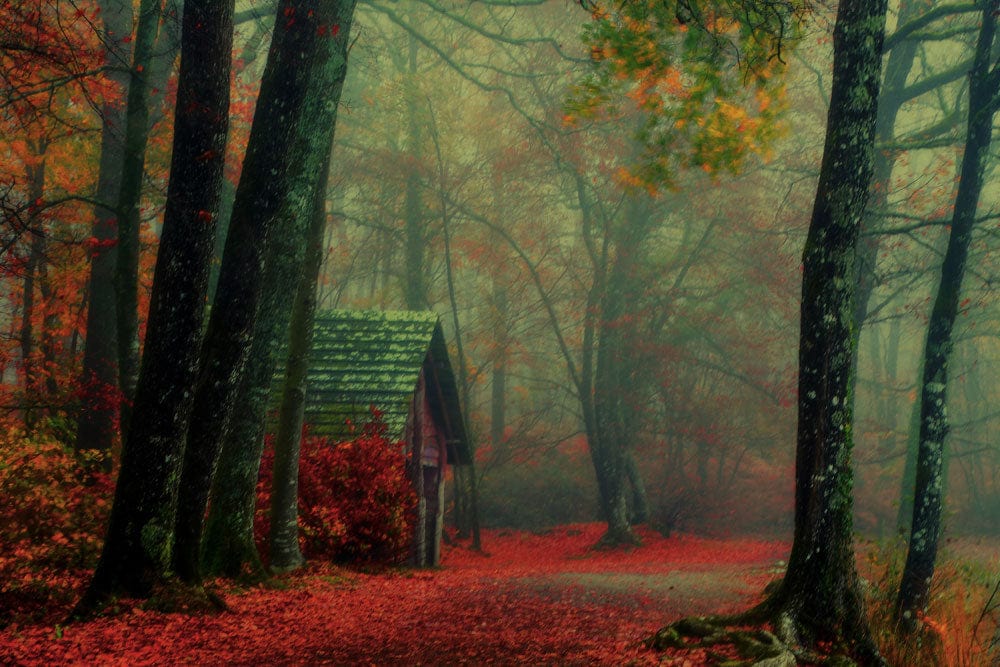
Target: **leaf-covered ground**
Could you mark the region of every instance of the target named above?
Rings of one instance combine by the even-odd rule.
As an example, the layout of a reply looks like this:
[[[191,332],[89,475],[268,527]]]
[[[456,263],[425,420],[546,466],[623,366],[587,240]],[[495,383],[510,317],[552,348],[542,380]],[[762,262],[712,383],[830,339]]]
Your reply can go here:
[[[283,579],[282,586],[226,591],[230,612],[209,616],[166,614],[135,608],[120,615],[62,628],[48,626],[12,627],[0,633],[0,664],[162,665],[191,664],[265,665],[302,664],[452,665],[521,664],[595,665],[660,664],[661,658],[641,648],[641,640],[663,624],[686,614],[742,609],[776,573],[775,566],[788,553],[785,543],[739,539],[715,540],[676,535],[666,539],[653,532],[642,532],[644,545],[632,550],[592,551],[602,526],[591,524],[560,528],[541,535],[500,530],[483,533],[488,556],[469,551],[465,545],[446,547],[442,569],[366,573],[314,564],[305,572]]]

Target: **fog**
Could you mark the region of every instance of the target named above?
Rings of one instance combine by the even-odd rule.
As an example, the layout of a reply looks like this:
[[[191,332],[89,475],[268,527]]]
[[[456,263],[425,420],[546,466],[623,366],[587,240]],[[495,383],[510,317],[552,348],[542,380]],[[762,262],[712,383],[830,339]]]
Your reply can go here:
[[[784,56],[788,63],[776,138],[730,171],[684,166],[652,195],[621,178],[636,156],[634,104],[576,122],[566,92],[587,74],[591,57],[578,37],[590,16],[572,3],[551,2],[523,8],[370,3],[359,7],[329,191],[329,248],[320,295],[321,308],[429,309],[441,314],[453,352],[460,336],[469,394],[468,417],[476,443],[482,519],[486,525],[536,528],[600,518],[580,399],[595,365],[592,331],[604,291],[625,334],[612,354],[628,368],[611,381],[627,415],[627,439],[649,496],[651,523],[665,530],[788,533],[791,526],[800,255],[818,173],[829,92],[829,43],[821,17]],[[894,128],[882,129],[880,150],[893,160],[887,191],[863,243],[879,245],[871,295],[859,342],[855,423],[856,527],[865,536],[886,538],[908,521],[899,511],[927,320],[937,282],[962,141],[963,79],[956,78],[902,104]],[[999,509],[995,431],[996,304],[992,262],[995,159],[991,160],[966,284],[950,374],[947,522],[949,532],[993,531]],[[918,84],[956,67],[967,55],[968,36],[923,43],[908,81]],[[620,251],[637,254],[624,279],[612,279],[607,271]],[[622,230],[642,224],[642,231],[626,239]],[[449,300],[448,265],[454,286],[454,304]]]

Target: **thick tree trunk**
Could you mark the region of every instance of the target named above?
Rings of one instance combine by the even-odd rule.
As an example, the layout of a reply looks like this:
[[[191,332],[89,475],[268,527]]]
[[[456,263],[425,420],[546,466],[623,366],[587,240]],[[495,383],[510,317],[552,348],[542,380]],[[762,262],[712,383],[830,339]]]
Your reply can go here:
[[[1000,74],[991,60],[997,25],[995,2],[984,0],[982,20],[973,67],[969,79],[969,113],[964,154],[947,250],[943,261],[940,282],[929,322],[924,354],[920,399],[919,445],[915,473],[915,488],[910,542],[896,606],[897,617],[906,629],[917,629],[917,615],[927,609],[939,538],[944,478],[943,459],[945,442],[949,427],[946,410],[949,360],[954,346],[953,333],[964,275],[992,137],[994,115],[1000,90]]]
[[[324,4],[315,0],[289,0],[286,8],[296,16],[295,20],[279,21],[271,47],[230,222],[216,296],[202,352],[202,363],[181,480],[174,566],[182,580],[199,582],[201,538],[210,487],[244,371],[260,303],[265,259],[273,235],[293,232],[297,220],[308,220],[323,161],[331,143],[339,97],[346,71],[346,47],[354,1]]]
[[[172,162],[163,229],[155,272],[144,360],[136,390],[134,422],[125,443],[107,537],[95,574],[76,613],[87,613],[113,594],[122,593],[139,597],[149,596],[166,578],[169,569],[178,482],[187,426],[196,383],[203,326],[208,274],[223,171],[228,115],[233,3],[216,0],[187,0],[184,11],[181,68],[178,85]]]
[[[119,197],[124,152],[125,110],[122,104],[111,101],[102,106],[101,151],[95,198],[104,205],[95,205],[92,232],[91,264],[88,285],[88,307],[82,371],[80,379],[81,401],[77,419],[77,432],[74,446],[77,451],[92,450],[109,453],[115,438],[118,409],[118,389],[114,276],[116,257],[113,241],[116,237],[117,217],[115,210]],[[127,95],[128,75],[116,69],[129,60],[126,38],[131,35],[131,4],[121,0],[101,0],[102,39],[107,48],[105,62],[110,67],[108,75]],[[103,463],[106,472],[111,468],[111,456],[105,455]]]
[[[600,320],[597,339],[593,397],[597,439],[591,446],[595,454],[594,461],[603,508],[609,527],[605,542],[635,542],[630,527],[639,514],[648,512],[644,488],[630,450],[634,445],[637,415],[634,402],[638,400],[635,389],[637,368],[640,362],[637,355],[636,311],[641,301],[643,287],[640,276],[644,244],[651,228],[650,212],[640,193],[631,193],[628,201],[626,218],[618,229],[612,230],[614,251],[608,258],[607,269],[600,300]],[[634,500],[629,503],[630,489]]]
[[[259,468],[264,446],[265,415],[268,408],[278,349],[286,335],[292,303],[286,296],[296,288],[295,263],[282,259],[302,253],[304,217],[294,221],[297,227],[271,237],[271,248],[264,260],[263,287],[248,359],[235,402],[240,408],[231,418],[230,428],[224,438],[210,493],[209,512],[203,538],[202,567],[205,575],[221,575],[233,578],[246,575],[253,579],[263,578],[266,573],[254,540],[253,526]]]
[[[649,519],[650,513],[648,499],[643,479],[632,450],[626,450],[625,455],[626,474],[632,491],[631,498],[631,505],[630,520],[633,525],[645,523]]]
[[[873,167],[873,149],[886,10],[886,1],[844,0],[840,3],[834,35],[834,74],[824,154],[810,227],[803,255],[803,277],[801,298],[794,542],[783,584],[760,608],[772,618],[779,633],[794,646],[826,639],[871,662],[880,662],[865,616],[855,565],[852,534],[853,478],[851,466],[853,400],[850,394],[854,350],[852,333],[857,244],[860,224],[868,199]]]
[[[270,540],[270,559],[272,567],[284,571],[297,568],[304,562],[299,546],[297,503],[298,499],[298,473],[304,415],[308,368],[312,346],[318,278],[323,259],[326,222],[326,188],[329,178],[332,145],[328,150],[313,199],[313,206],[305,256],[296,293],[288,335],[288,350],[276,438],[270,514],[271,529]]]

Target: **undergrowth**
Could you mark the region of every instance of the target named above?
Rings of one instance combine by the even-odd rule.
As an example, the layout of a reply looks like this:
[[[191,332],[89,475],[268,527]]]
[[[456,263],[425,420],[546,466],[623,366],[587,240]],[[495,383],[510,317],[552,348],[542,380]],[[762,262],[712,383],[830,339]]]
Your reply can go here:
[[[944,551],[939,557],[932,584],[931,599],[927,612],[922,615],[919,632],[910,634],[900,631],[893,614],[906,551],[897,543],[872,547],[862,563],[862,570],[868,577],[868,606],[873,632],[883,655],[890,664],[908,667],[994,667],[1000,663],[1000,582],[995,559],[991,565]]]

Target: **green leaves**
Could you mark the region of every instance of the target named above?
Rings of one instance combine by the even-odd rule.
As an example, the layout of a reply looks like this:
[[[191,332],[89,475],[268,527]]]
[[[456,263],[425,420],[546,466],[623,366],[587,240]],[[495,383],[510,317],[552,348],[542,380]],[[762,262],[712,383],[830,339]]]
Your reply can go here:
[[[793,40],[797,9],[792,2],[752,3],[732,0],[691,3],[633,0],[611,10],[595,7],[592,22],[584,29],[583,40],[590,48],[593,70],[569,92],[564,120],[571,125],[584,120],[618,119],[631,113],[639,114],[635,135],[642,149],[621,179],[625,185],[653,188],[672,185],[679,170],[698,167],[709,173],[736,172],[751,154],[766,155],[767,147],[778,133],[784,96],[782,56]]]

